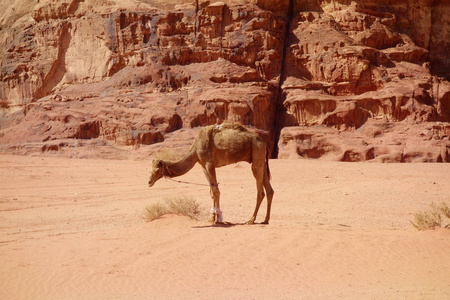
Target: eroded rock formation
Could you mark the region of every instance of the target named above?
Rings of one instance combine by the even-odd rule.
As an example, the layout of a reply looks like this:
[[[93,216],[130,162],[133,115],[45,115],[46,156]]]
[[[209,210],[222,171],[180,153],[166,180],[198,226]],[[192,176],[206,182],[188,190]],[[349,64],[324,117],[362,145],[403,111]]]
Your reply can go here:
[[[44,0],[36,1],[13,0],[1,3],[0,28],[0,143],[3,151],[26,153],[32,151],[53,151],[71,153],[82,144],[122,151],[124,145],[147,154],[163,147],[187,147],[194,135],[195,127],[233,120],[253,127],[267,140],[273,154],[282,157],[303,157],[336,159],[346,161],[448,161],[450,106],[450,46],[450,2],[426,0],[394,2],[390,1],[302,0],[152,1]]]

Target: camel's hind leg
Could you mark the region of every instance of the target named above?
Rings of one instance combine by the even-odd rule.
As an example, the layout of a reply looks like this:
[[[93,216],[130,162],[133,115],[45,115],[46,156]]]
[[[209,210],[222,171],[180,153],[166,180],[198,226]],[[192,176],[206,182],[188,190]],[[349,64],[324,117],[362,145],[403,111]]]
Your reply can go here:
[[[271,210],[271,206],[274,193],[274,191],[270,183],[270,178],[268,173],[267,170],[264,173],[264,180],[263,182],[264,186],[267,196],[267,210],[265,220],[263,223],[264,224],[269,224]]]
[[[256,180],[257,189],[257,193],[256,206],[253,214],[251,218],[247,223],[248,224],[254,224],[259,209],[263,199],[265,195],[264,190],[264,165],[260,166],[253,163],[252,166],[252,171],[254,176]]]
[[[274,191],[271,185],[268,171],[266,166],[262,167],[252,167],[253,174],[256,180],[257,188],[257,200],[255,210],[252,217],[246,224],[254,224],[258,212],[263,199],[265,195],[264,190],[267,194],[267,210],[265,220],[261,224],[269,224],[270,217],[271,207]]]

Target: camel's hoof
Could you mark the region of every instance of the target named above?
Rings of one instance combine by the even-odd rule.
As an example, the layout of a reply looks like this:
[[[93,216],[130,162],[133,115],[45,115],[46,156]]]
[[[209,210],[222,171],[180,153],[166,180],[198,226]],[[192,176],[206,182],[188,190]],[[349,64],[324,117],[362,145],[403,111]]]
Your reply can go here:
[[[265,221],[260,224],[268,225],[269,223],[269,221]]]
[[[213,224],[216,225],[224,224],[224,222],[223,221],[219,221],[217,217],[216,219],[215,215],[213,218],[212,216],[209,220],[208,218],[208,222]]]
[[[254,220],[250,220],[248,221],[244,224],[250,225],[254,225],[254,223],[255,225]]]

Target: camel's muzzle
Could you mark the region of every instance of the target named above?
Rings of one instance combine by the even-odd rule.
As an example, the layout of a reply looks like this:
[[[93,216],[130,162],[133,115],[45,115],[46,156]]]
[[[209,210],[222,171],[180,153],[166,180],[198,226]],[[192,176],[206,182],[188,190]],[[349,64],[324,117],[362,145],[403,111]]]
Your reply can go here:
[[[151,187],[155,184],[156,180],[152,177],[149,179],[148,186]]]

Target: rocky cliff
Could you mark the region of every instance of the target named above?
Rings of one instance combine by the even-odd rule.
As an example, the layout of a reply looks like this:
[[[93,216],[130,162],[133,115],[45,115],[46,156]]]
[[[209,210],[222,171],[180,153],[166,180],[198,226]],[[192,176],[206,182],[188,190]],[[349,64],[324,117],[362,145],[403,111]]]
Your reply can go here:
[[[233,120],[255,128],[268,142],[273,156],[321,158],[346,161],[449,161],[450,111],[450,0],[415,0],[399,1],[297,0],[160,1],[40,0],[12,0],[0,3],[0,145],[2,150],[21,153],[44,152],[86,156],[86,152],[113,157],[145,156],[162,148],[183,149],[189,145],[198,126]]]

